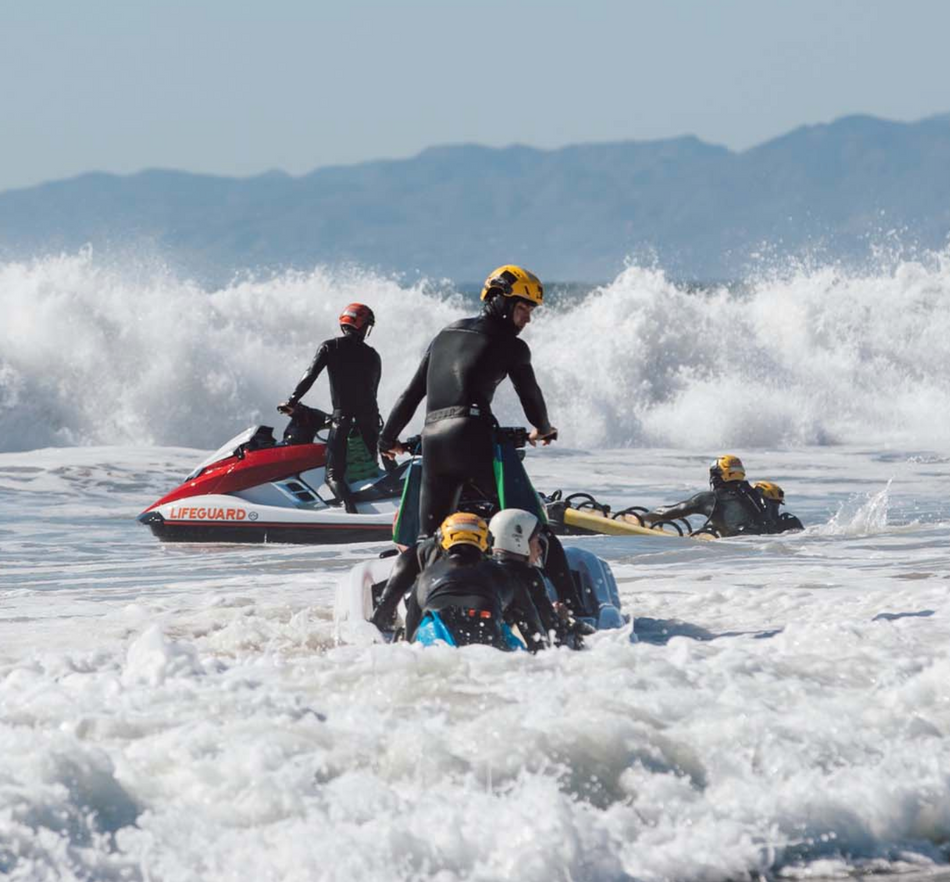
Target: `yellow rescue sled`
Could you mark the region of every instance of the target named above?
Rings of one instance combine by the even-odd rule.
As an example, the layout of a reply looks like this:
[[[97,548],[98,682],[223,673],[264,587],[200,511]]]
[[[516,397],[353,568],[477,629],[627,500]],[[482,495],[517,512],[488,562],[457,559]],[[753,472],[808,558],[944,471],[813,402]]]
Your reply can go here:
[[[708,529],[693,530],[688,521],[664,521],[647,526],[641,516],[648,510],[637,507],[632,507],[616,512],[611,512],[610,506],[599,503],[587,493],[576,493],[562,499],[557,495],[546,498],[546,511],[549,522],[556,533],[571,535],[587,535],[598,534],[620,536],[646,536],[654,538],[687,538],[703,540],[718,538],[715,532]]]

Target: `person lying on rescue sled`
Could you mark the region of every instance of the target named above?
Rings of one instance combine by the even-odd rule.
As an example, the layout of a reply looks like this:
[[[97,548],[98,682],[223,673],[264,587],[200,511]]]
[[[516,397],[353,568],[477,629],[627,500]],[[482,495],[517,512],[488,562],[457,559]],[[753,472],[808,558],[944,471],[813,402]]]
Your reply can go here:
[[[331,427],[328,436],[325,481],[336,498],[335,504],[343,504],[348,513],[358,513],[346,480],[347,440],[354,426],[359,432],[372,460],[376,460],[378,440],[381,421],[377,401],[377,392],[381,374],[381,360],[377,351],[364,342],[375,323],[374,311],[362,304],[354,303],[347,306],[338,318],[342,336],[324,341],[318,349],[312,362],[289,398],[278,406],[278,412],[293,416],[299,401],[310,389],[322,371],[327,368],[333,410]]]
[[[758,481],[753,486],[760,496],[766,509],[765,515],[769,525],[768,533],[777,533],[804,529],[803,525],[799,518],[788,512],[780,512],[779,507],[785,504],[785,497],[784,490],[778,485],[773,482],[765,481]]]
[[[778,516],[777,509],[779,504],[783,504],[784,496],[770,508],[764,490],[760,492],[746,481],[746,472],[740,459],[732,455],[724,455],[715,460],[709,470],[711,489],[697,494],[680,503],[658,508],[641,516],[646,524],[662,521],[670,521],[696,514],[704,515],[707,519],[699,531],[709,531],[723,537],[745,534],[766,534],[802,528],[800,521],[792,516]]]

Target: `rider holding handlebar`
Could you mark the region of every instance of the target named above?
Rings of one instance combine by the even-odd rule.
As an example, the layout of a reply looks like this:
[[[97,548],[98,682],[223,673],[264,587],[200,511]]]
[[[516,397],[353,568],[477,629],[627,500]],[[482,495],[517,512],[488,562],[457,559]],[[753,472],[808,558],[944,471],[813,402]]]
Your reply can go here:
[[[289,398],[278,406],[278,412],[293,416],[300,400],[309,390],[322,371],[327,368],[333,409],[332,422],[327,443],[326,484],[336,497],[336,504],[343,504],[348,513],[357,513],[346,479],[347,440],[352,429],[358,429],[371,456],[375,456],[380,422],[377,401],[377,392],[381,374],[381,361],[378,353],[364,341],[375,324],[374,312],[367,306],[355,302],[346,306],[339,318],[341,336],[323,342],[318,349],[309,368],[300,380]]]
[[[530,321],[533,310],[543,302],[543,287],[536,276],[519,267],[510,265],[498,268],[487,279],[480,298],[485,302],[481,316],[463,319],[444,328],[433,340],[409,385],[397,401],[378,439],[382,456],[392,459],[406,448],[396,440],[413,415],[423,397],[427,397],[427,412],[422,437],[423,468],[420,501],[420,533],[432,534],[446,516],[456,510],[464,483],[471,482],[490,499],[496,497],[493,461],[493,417],[490,409],[495,389],[506,376],[510,377],[533,429],[528,437],[529,443],[546,445],[556,439],[557,430],[549,423],[546,406],[531,365],[530,349],[518,336]]]

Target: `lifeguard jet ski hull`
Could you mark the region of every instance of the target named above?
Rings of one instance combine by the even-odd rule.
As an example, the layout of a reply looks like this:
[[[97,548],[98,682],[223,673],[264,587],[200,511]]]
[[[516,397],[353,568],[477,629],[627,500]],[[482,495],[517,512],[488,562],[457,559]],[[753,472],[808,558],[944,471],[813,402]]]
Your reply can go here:
[[[368,542],[389,542],[392,538],[392,523],[395,507],[383,516],[368,514],[349,515],[344,512],[337,518],[332,517],[334,512],[297,515],[288,519],[285,512],[253,504],[243,504],[231,498],[204,496],[165,512],[159,509],[143,513],[138,519],[151,528],[153,535],[165,542],[206,542],[328,544]]]
[[[321,443],[282,445],[255,446],[254,439],[262,437],[258,426],[234,438],[195,469],[179,486],[137,516],[160,540],[174,542],[270,542],[324,544],[391,541],[393,521],[400,502],[403,478],[409,463],[379,477],[349,484],[358,512],[350,515],[342,506],[332,505],[333,497],[325,485],[326,445]]]

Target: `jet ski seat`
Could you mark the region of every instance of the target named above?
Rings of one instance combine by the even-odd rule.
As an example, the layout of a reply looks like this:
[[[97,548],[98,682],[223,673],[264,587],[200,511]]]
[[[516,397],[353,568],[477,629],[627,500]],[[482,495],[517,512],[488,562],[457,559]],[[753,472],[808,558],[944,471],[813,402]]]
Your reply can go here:
[[[384,472],[382,476],[369,485],[358,490],[351,490],[351,497],[354,502],[369,502],[401,496],[403,480],[412,460],[407,460],[392,471]]]

